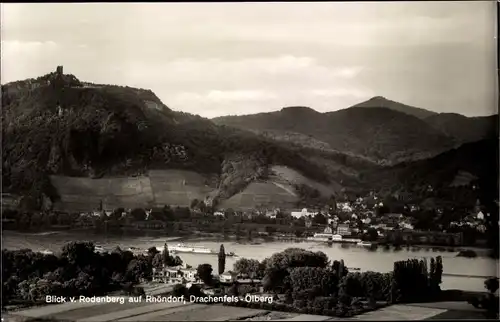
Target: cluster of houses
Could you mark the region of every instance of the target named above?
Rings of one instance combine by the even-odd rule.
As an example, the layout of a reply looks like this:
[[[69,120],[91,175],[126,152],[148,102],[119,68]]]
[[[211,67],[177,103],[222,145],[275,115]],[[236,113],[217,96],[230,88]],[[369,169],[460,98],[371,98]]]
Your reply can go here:
[[[152,281],[158,283],[163,283],[173,285],[182,284],[189,288],[194,285],[196,285],[202,288],[205,294],[214,296],[217,290],[206,286],[204,282],[197,277],[197,270],[186,264],[178,266],[164,266],[159,269],[153,268],[153,272]],[[257,285],[260,293],[264,292],[260,279],[250,279],[244,276],[238,274],[232,271],[229,271],[222,274],[214,276],[214,279],[222,283],[228,284],[236,282],[240,285]]]
[[[193,268],[186,264],[176,266],[164,266],[159,269],[153,268],[153,281],[158,282],[172,284],[177,284],[181,283],[186,284],[190,283],[193,284],[203,283],[197,276],[197,270]],[[251,279],[232,271],[229,271],[214,277],[223,283],[231,283],[236,281],[240,284],[260,283],[260,279]]]
[[[306,208],[290,212],[292,218],[299,219],[304,219],[305,227],[311,227],[314,218],[320,213],[326,216],[328,221],[328,225],[336,235],[349,236],[365,233],[371,228],[377,230],[380,236],[399,236],[405,241],[413,240],[411,241],[424,243],[433,242],[442,242],[453,243],[457,245],[462,243],[462,234],[458,233],[447,233],[445,227],[440,227],[444,232],[436,232],[420,231],[415,229],[416,219],[412,216],[406,216],[400,213],[387,213],[383,214],[377,213],[376,209],[384,206],[383,202],[379,201],[375,195],[371,195],[371,205],[366,204],[363,198],[359,198],[352,202],[337,202],[333,208],[336,214],[332,214],[332,209],[323,209],[320,211],[312,211]],[[457,227],[468,227],[481,232],[486,232],[485,221],[489,214],[484,214],[481,210],[479,200],[474,210],[467,216],[459,221],[450,222],[450,228]],[[420,206],[413,204],[405,205],[405,210],[410,213],[415,212],[420,210]],[[437,215],[442,215],[443,209],[436,209]],[[268,216],[274,218],[275,214]],[[336,215],[342,212],[342,215]]]

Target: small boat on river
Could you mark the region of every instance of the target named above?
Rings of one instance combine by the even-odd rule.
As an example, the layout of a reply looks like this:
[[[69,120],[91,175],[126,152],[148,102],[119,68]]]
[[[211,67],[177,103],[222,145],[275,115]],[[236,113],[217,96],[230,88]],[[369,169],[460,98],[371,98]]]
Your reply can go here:
[[[369,248],[373,246],[373,244],[369,242],[363,241],[361,241],[357,243],[358,246],[365,247]]]
[[[206,254],[212,254],[217,253],[212,250],[208,248],[201,246],[191,246],[181,243],[174,246],[169,246],[169,250],[172,252],[179,253],[187,253]]]
[[[98,253],[102,253],[106,251],[103,246],[96,244],[94,247],[94,251]]]

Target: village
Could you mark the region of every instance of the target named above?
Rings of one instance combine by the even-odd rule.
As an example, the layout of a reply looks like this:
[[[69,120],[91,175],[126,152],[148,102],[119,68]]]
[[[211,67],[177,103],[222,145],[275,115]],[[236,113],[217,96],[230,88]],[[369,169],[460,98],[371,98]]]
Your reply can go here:
[[[199,201],[194,199],[189,207],[158,206],[145,209],[141,208],[108,210],[102,205],[94,211],[75,213],[53,210],[46,210],[41,212],[17,210],[19,205],[14,203],[5,205],[2,218],[4,229],[92,229],[103,232],[121,229],[140,231],[174,231],[181,234],[185,231],[204,233],[243,236],[246,230],[246,236],[284,238],[312,238],[314,234],[324,232],[336,234],[346,238],[359,238],[365,241],[400,245],[411,244],[453,246],[480,246],[484,243],[485,225],[488,213],[485,214],[478,199],[474,208],[458,216],[453,213],[453,209],[444,209],[423,204],[402,203],[402,207],[395,212],[372,192],[369,196],[348,200],[330,202],[320,207],[296,209],[282,209],[262,206],[257,209],[236,210],[230,209],[214,209],[212,202],[209,198]]]

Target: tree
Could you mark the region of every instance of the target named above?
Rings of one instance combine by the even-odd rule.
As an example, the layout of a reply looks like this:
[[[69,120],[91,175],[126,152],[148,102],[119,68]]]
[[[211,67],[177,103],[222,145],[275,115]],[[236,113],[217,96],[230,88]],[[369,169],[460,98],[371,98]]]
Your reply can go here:
[[[265,229],[268,234],[271,235],[275,233],[276,233],[277,229],[273,226],[266,226]]]
[[[159,253],[155,255],[152,261],[152,266],[157,269],[161,269],[163,266],[163,254],[161,253]]]
[[[240,258],[234,263],[233,270],[239,274],[245,275],[250,277],[253,278],[258,278],[263,276],[264,272],[264,268],[262,264],[257,260],[253,259]]]
[[[487,296],[475,301],[479,303],[482,307],[486,309],[486,318],[494,318],[498,319],[499,305],[498,297],[493,294],[498,290],[499,286],[499,281],[498,277],[493,277],[488,279],[484,282],[485,288],[490,292]]]
[[[125,275],[126,279],[134,283],[140,281],[140,279],[148,279],[151,275],[152,271],[151,270],[152,267],[149,262],[145,257],[139,257],[132,260],[129,264]]]
[[[328,256],[322,252],[313,252],[297,248],[289,248],[284,251],[279,253],[274,254],[264,262],[266,262],[265,274],[270,280],[270,289],[277,291],[282,291],[285,286],[285,281],[289,274],[289,269],[296,267],[313,267],[326,268],[329,264]]]
[[[135,255],[128,251],[122,251],[118,248],[110,253],[99,254],[94,252],[94,247],[92,243],[83,242],[72,242],[63,246],[61,256],[46,255],[28,250],[8,251],[2,249],[2,263],[3,295],[2,299],[3,303],[17,295],[21,298],[34,300],[41,299],[48,295],[58,295],[69,296],[101,294],[119,289],[125,283],[131,287],[141,279],[150,279],[152,271],[151,256]],[[161,253],[155,256],[161,262]]]
[[[63,246],[62,253],[62,257],[68,259],[69,263],[78,267],[84,267],[93,262],[93,260],[96,256],[94,244],[89,242],[71,242]]]
[[[164,215],[165,221],[169,222],[174,220],[175,218],[174,212],[173,211],[170,206],[166,205],[165,205],[162,210]]]
[[[314,223],[322,225],[326,225],[328,222],[328,220],[326,216],[321,213],[318,213],[315,217],[314,215],[313,221]]]
[[[326,268],[310,267],[295,267],[290,270],[290,283],[294,293],[307,290],[315,289],[316,296],[334,296],[337,292],[338,280],[334,272]]]
[[[384,205],[377,207],[375,211],[377,217],[383,216],[384,215],[390,212],[390,210],[388,206]]]
[[[346,268],[343,260],[339,261],[335,260],[332,265],[332,269],[335,274],[336,274],[339,280],[340,280],[348,274],[348,272],[347,268]]]
[[[492,294],[494,294],[499,288],[499,278],[493,277],[492,278],[488,278],[484,283],[485,288]]]
[[[157,250],[157,248],[153,246],[154,247],[150,247],[147,252],[149,257],[154,258],[157,254],[161,253]]]
[[[211,265],[209,264],[200,264],[197,269],[197,275],[206,285],[210,285],[212,281],[213,277],[212,274],[213,270]]]
[[[228,295],[233,296],[239,296],[239,284],[236,280],[229,289],[228,291]]]
[[[192,200],[190,206],[191,209],[194,209],[198,207],[199,203],[200,203],[198,199],[197,200],[196,198]]]
[[[218,271],[219,275],[223,274],[223,273],[225,270],[226,259],[226,255],[224,247],[225,246],[221,244],[220,249],[218,256]]]
[[[199,297],[203,296],[203,293],[201,289],[198,285],[193,285],[189,288],[188,292],[189,294],[194,296]]]
[[[174,296],[180,297],[181,296],[186,296],[188,294],[188,290],[185,285],[180,284],[176,284],[175,286],[174,284],[173,292]]]
[[[231,208],[227,208],[229,209],[226,209],[224,213],[224,217],[227,219],[232,219],[234,217],[235,213],[235,211]]]
[[[162,251],[163,265],[164,267],[169,266],[170,262],[170,257],[167,243],[165,241],[163,252]]]
[[[239,224],[237,224],[235,230],[236,240],[240,240],[241,236],[241,228]]]
[[[441,291],[440,285],[442,282],[443,266],[442,262],[442,258],[441,256],[437,256],[436,259],[436,268],[435,272],[436,276],[436,284],[437,282],[436,288],[437,292]]]
[[[182,259],[178,256],[172,257],[171,255],[170,259],[171,257],[171,265],[174,266],[179,266],[183,265],[183,263]]]
[[[148,220],[153,220],[166,221],[166,217],[164,212],[160,209],[156,208],[152,208],[154,209],[151,209],[150,216],[149,214]]]
[[[174,210],[174,216],[177,218],[181,218],[186,219],[190,218],[191,214],[191,212],[189,208],[187,207],[176,207]]]
[[[366,233],[363,235],[363,239],[366,241],[376,241],[378,238],[378,233],[376,229],[371,227],[369,228],[368,228]]]
[[[142,221],[146,220],[146,215],[147,217],[145,210],[141,208],[136,208],[131,211],[131,216],[134,221]]]

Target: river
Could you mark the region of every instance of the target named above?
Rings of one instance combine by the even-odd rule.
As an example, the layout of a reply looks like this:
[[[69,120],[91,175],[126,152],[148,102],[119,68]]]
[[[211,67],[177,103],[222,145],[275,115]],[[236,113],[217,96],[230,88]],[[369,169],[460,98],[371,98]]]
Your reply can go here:
[[[311,242],[296,243],[288,242],[268,242],[257,245],[241,244],[231,241],[224,242],[226,252],[234,252],[240,257],[262,260],[287,248],[294,247],[315,251],[323,251],[332,261],[343,259],[348,267],[359,268],[364,271],[388,272],[392,270],[394,261],[416,258],[420,259],[426,257],[430,262],[430,257],[442,256],[443,260],[443,269],[445,274],[455,274],[479,276],[498,276],[499,266],[499,260],[484,257],[470,258],[456,257],[456,252],[438,252],[427,250],[412,251],[405,248],[399,251],[390,250],[386,251],[379,247],[375,252],[355,246],[344,248],[337,244],[330,246],[323,244]],[[4,231],[2,236],[3,248],[14,249],[28,248],[39,251],[47,249],[56,252],[60,250],[62,245],[70,241],[81,240],[90,240],[100,244],[107,249],[112,249],[117,246],[125,249],[132,246],[144,249],[153,246],[162,246],[166,239],[173,245],[178,243],[172,238],[132,237],[108,237],[62,233],[26,234]],[[443,276],[442,289],[460,289],[470,291],[484,291],[484,278],[473,278],[449,276]],[[200,264],[206,263],[211,264],[214,269],[214,274],[217,267],[217,255],[189,254],[184,253],[179,255],[185,263],[195,267]],[[215,250],[219,249],[221,242],[207,241],[195,241],[185,243],[206,247]],[[237,258],[227,256],[226,267],[230,270]]]

